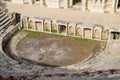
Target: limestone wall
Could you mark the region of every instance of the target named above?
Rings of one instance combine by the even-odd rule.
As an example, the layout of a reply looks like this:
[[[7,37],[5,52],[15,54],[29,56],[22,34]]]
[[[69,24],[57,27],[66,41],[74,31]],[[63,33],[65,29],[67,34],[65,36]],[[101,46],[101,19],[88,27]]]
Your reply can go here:
[[[27,29],[29,30],[42,32],[53,33],[63,35],[65,35],[77,37],[85,38],[97,40],[108,40],[109,36],[109,29],[105,29],[105,27],[101,25],[92,24],[91,26],[91,24],[87,24],[75,22],[69,21],[71,22],[67,22],[59,20],[55,20],[48,18],[43,18],[29,17],[28,21],[24,23],[24,21],[22,21],[22,25],[25,26],[23,25],[28,25]],[[28,20],[26,19],[24,18],[27,18],[28,17],[23,17],[24,19],[21,19],[24,20]]]
[[[14,3],[23,4],[24,3],[23,0],[10,0]]]
[[[65,8],[63,9],[72,8],[79,8],[84,11],[100,12],[104,13],[105,12],[115,12],[117,10],[118,12],[118,3],[119,5],[118,0],[83,0],[79,1],[73,0],[42,0],[38,1],[32,0],[12,0],[13,3],[26,4],[39,4],[41,6],[45,6],[49,8]],[[76,4],[73,4],[74,3]]]
[[[47,7],[52,8],[59,8],[59,0],[46,0],[46,3]]]

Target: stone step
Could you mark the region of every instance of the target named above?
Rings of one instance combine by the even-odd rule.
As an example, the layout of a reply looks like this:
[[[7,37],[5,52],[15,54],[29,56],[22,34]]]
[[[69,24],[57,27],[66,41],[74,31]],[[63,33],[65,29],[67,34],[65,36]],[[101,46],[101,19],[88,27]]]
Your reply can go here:
[[[6,26],[10,26],[9,25],[11,21],[9,19],[5,24],[0,27],[0,32],[3,28],[3,30],[7,28]]]
[[[5,24],[6,22],[10,20],[8,17],[6,18],[1,22],[0,23],[1,26]]]
[[[2,21],[9,16],[5,15],[1,18],[0,17],[0,22],[2,22]]]
[[[5,14],[6,16],[5,12],[2,12],[2,14],[0,14],[0,18],[4,16]]]

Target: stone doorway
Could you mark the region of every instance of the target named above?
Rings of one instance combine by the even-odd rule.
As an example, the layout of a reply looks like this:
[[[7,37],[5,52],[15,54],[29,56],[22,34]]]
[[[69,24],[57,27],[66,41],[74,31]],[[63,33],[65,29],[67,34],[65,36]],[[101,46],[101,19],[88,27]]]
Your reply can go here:
[[[118,5],[117,7],[120,11],[120,0],[118,0]]]
[[[73,5],[75,5],[82,2],[80,1],[82,0],[73,0]]]
[[[42,32],[42,25],[43,27],[42,22],[37,22],[36,20],[35,25],[35,29],[38,31]]]
[[[59,28],[59,32],[62,33],[66,33],[66,26],[64,25],[60,25],[58,26]]]
[[[111,32],[111,36],[110,34],[111,38],[110,36],[111,40],[118,40],[120,37],[120,32]]]
[[[73,0],[73,8],[81,8],[81,7],[82,3],[81,5],[82,1],[83,0]]]
[[[89,40],[92,36],[91,37],[92,30],[88,28],[85,28],[84,31],[84,36],[85,38],[89,38]]]

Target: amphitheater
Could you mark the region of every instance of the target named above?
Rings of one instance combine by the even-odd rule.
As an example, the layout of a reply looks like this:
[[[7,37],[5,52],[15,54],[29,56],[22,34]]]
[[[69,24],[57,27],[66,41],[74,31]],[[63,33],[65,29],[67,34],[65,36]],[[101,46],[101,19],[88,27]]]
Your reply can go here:
[[[76,0],[22,0],[5,0],[0,3],[0,80],[120,80],[120,27],[120,16],[119,9],[120,5],[120,0],[92,0]],[[56,61],[53,63],[53,56]]]

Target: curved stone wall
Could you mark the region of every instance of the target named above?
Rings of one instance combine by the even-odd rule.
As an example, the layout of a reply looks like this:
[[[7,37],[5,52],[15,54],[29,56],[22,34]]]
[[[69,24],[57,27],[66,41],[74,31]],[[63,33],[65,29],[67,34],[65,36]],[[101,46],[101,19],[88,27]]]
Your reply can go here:
[[[12,75],[20,75],[26,73],[29,68],[30,67],[27,67],[28,64],[18,62],[10,57],[10,54],[9,56],[10,53],[8,53],[6,54],[3,49],[4,45],[6,45],[6,42],[10,40],[10,39],[14,34],[15,32],[19,30],[18,26],[16,26],[11,29],[13,30],[3,33],[2,37],[0,37],[0,45],[1,43],[0,50],[0,63],[1,61],[0,68],[0,74],[4,75],[2,76],[7,76],[11,74]],[[24,71],[22,70],[26,71],[24,73],[22,72],[18,72],[19,70]],[[30,64],[29,66],[31,66]],[[17,72],[14,72],[15,71]]]
[[[1,61],[0,68],[0,79],[4,80],[6,79],[11,80],[15,79],[20,80],[26,79],[31,80],[41,79],[44,80],[48,79],[47,80],[55,79],[53,80],[59,80],[63,79],[63,78],[68,80],[69,78],[69,80],[74,79],[92,79],[90,80],[97,79],[104,80],[109,79],[107,80],[112,79],[119,79],[120,77],[116,75],[119,75],[120,74],[120,70],[118,69],[105,70],[93,71],[87,71],[87,69],[85,70],[78,71],[72,70],[65,68],[57,68],[43,67],[35,65],[34,65],[27,63],[22,63],[18,62],[10,57],[7,56],[9,55],[6,55],[2,49],[2,48],[6,43],[14,34],[17,30],[18,32],[18,27],[14,27],[12,30],[12,31],[6,33],[1,37],[0,38],[0,45],[1,43],[0,50],[0,63]],[[113,77],[110,77],[111,76]]]
[[[44,67],[36,65],[30,64],[26,62],[23,62],[23,60],[21,60],[17,57],[15,58],[18,58],[15,60],[13,59],[7,55],[6,54],[3,50],[4,45],[6,45],[6,42],[10,40],[10,39],[14,34],[15,32],[19,30],[19,29],[17,26],[13,27],[13,28],[13,29],[3,34],[1,38],[0,36],[0,45],[1,43],[0,50],[0,63],[1,61],[0,68],[0,73],[2,76],[0,76],[0,80],[1,78],[8,79],[12,79],[16,78],[21,80],[24,79],[34,79],[32,80],[39,78],[43,79],[41,80],[47,80],[45,79],[49,80],[51,78],[57,80],[58,80],[58,78],[63,79],[61,78],[70,79],[78,79],[76,78],[81,79],[79,78],[84,79],[99,79],[97,78],[102,79],[100,78],[107,80],[105,79],[110,79],[110,76],[113,76],[112,79],[117,78],[119,79],[119,76],[115,76],[120,74],[120,70],[118,69],[105,70],[101,70],[93,72],[88,71],[89,69],[82,70],[78,70],[78,71],[71,69],[63,67],[65,68]],[[19,61],[17,62],[16,60],[17,60]],[[3,75],[5,77],[2,77]],[[83,78],[80,77],[82,76]],[[57,76],[57,79],[56,78]]]

